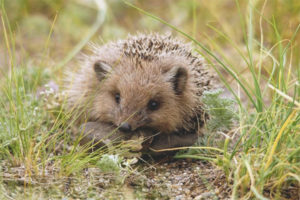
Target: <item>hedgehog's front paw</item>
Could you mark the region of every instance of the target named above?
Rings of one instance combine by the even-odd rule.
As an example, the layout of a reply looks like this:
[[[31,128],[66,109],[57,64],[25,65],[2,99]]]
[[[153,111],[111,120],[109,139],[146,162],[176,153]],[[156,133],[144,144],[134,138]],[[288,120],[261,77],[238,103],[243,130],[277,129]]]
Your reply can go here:
[[[198,136],[195,132],[195,134],[187,134],[183,135],[169,134],[171,135],[163,134],[159,135],[154,138],[154,140],[149,148],[151,152],[155,155],[160,155],[164,154],[173,153],[177,150],[173,149],[172,151],[172,148],[181,147],[185,147],[192,146],[197,140]]]
[[[115,127],[109,124],[100,122],[89,122],[82,124],[80,127],[80,134],[82,134],[82,139],[81,139],[79,144],[84,145],[88,144],[93,147],[92,150],[104,147],[108,145],[109,144],[117,143],[124,140],[128,140],[131,136],[131,134],[121,132]]]

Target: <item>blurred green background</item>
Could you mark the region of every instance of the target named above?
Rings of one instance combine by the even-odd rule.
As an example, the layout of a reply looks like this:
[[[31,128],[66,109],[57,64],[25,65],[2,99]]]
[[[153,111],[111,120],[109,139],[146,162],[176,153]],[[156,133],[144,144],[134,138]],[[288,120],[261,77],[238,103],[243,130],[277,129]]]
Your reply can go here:
[[[261,35],[260,28],[260,22],[263,29],[264,39],[264,44],[269,48],[273,46],[278,39],[270,23],[275,23],[283,40],[287,38],[291,38],[297,26],[300,22],[300,0],[272,0],[267,1],[261,0],[244,1],[224,0],[213,1],[197,0],[168,0],[164,1],[158,0],[131,0],[129,2],[163,19],[189,34],[212,49],[216,48],[212,43],[212,41],[222,48],[224,53],[234,56],[236,56],[232,49],[232,45],[217,33],[211,26],[224,33],[238,46],[242,49],[245,42],[244,37],[244,33],[247,28],[247,14],[249,10],[249,3],[253,5],[254,13],[253,20],[254,30],[254,36],[259,40]],[[15,37],[15,44],[17,57],[28,58],[39,57],[45,46],[52,24],[54,25],[49,44],[47,47],[48,51],[47,57],[50,63],[56,62],[62,59],[87,33],[95,21],[98,11],[94,1],[90,0],[2,0],[2,3],[7,13],[9,22]],[[128,6],[122,1],[118,0],[106,0],[107,8],[106,18],[105,22],[94,36],[93,41],[99,42],[124,38],[128,33],[145,32],[173,32],[170,28],[139,12],[135,9]],[[7,56],[2,55],[0,64],[2,68],[8,65],[7,60]],[[2,30],[1,32],[1,54],[6,54]],[[294,43],[294,51],[299,52],[298,46],[300,38],[298,33]],[[263,19],[259,21],[262,13]],[[293,61],[299,63],[297,58]],[[56,21],[53,20],[57,17]]]

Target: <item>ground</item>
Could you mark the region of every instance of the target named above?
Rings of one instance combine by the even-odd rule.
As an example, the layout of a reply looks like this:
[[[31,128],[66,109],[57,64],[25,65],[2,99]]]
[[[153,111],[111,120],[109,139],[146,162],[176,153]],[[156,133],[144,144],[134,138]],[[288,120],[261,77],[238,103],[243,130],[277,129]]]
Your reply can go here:
[[[151,161],[151,164],[142,161],[134,167],[136,167],[135,172],[125,175],[127,176],[123,183],[117,182],[120,181],[114,174],[104,174],[100,172],[98,168],[89,168],[84,170],[81,178],[63,178],[53,179],[47,175],[43,178],[32,177],[29,179],[22,177],[22,168],[16,168],[4,169],[3,181],[8,189],[10,184],[15,185],[17,180],[18,189],[21,190],[27,184],[28,191],[35,190],[42,195],[46,190],[49,196],[50,193],[52,198],[59,198],[65,196],[65,198],[80,199],[92,198],[97,199],[107,198],[110,199],[117,199],[121,197],[125,199],[178,199],[229,199],[231,190],[223,171],[219,169],[207,162],[201,161],[179,159],[181,160],[171,160]],[[59,188],[52,188],[52,184],[57,184]]]
[[[177,199],[175,200],[184,199],[230,199],[230,187],[222,170],[219,170],[214,166],[207,162],[191,160],[184,160],[180,159],[148,166],[149,169],[144,171],[144,181],[142,184],[136,183],[136,179],[129,179],[128,183],[134,188],[141,188],[140,194],[147,198],[152,199],[156,198],[163,199]]]
[[[170,159],[170,158],[157,161],[141,161],[133,167],[135,167],[134,172],[122,174],[127,177],[121,181],[115,174],[103,173],[97,168],[90,168],[86,169],[82,172],[81,177],[75,177],[53,178],[49,176],[53,171],[43,177],[33,177],[27,180],[22,176],[24,168],[16,168],[4,169],[3,180],[7,189],[11,186],[15,187],[17,183],[16,191],[6,195],[7,199],[19,199],[25,191],[25,196],[36,199],[41,197],[55,199],[127,199],[162,199],[187,200],[192,199],[201,200],[218,199],[222,200],[231,199],[232,187],[222,170],[208,162],[198,160],[184,159]],[[284,193],[284,199],[298,200],[300,196],[299,192],[296,187],[292,187]]]

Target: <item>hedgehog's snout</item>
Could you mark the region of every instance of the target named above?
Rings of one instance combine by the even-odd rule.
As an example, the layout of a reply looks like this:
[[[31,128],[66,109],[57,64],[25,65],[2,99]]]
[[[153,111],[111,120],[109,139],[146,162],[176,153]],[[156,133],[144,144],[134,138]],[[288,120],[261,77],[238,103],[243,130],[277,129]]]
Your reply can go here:
[[[121,125],[119,126],[119,130],[123,132],[130,132],[132,129],[131,125],[127,122],[125,122],[121,123]]]
[[[145,113],[140,111],[136,111],[131,114],[132,112],[127,111],[123,110],[124,111],[120,113],[119,118],[117,125],[120,131],[125,132],[129,132],[134,131],[139,128],[146,126],[150,121],[151,120],[147,120],[148,118],[146,114],[145,116]]]

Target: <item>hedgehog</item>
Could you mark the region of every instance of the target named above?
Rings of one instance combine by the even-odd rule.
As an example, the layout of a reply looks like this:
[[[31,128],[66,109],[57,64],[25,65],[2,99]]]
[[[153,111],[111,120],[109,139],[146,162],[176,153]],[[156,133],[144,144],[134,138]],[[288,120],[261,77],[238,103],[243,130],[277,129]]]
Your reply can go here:
[[[80,120],[108,125],[113,129],[118,128],[119,134],[128,135],[137,131],[146,130],[161,136],[157,143],[164,144],[166,139],[170,143],[170,137],[176,138],[174,144],[166,147],[190,145],[200,133],[205,121],[209,117],[204,111],[201,99],[203,92],[212,89],[214,77],[205,64],[203,57],[194,54],[190,43],[186,43],[169,35],[152,34],[144,34],[130,35],[125,39],[101,45],[90,44],[92,53],[83,57],[79,70],[75,71],[68,71],[66,82],[66,92],[68,96],[68,107],[76,110]],[[191,141],[185,143],[187,135],[193,135]]]

